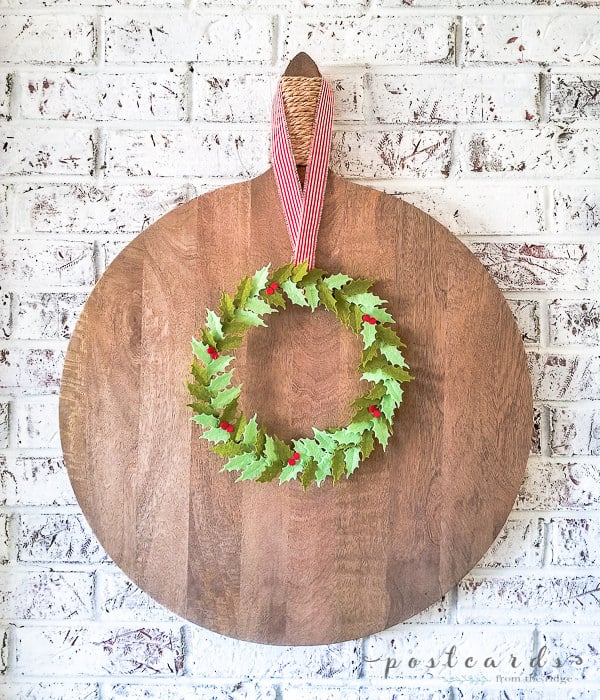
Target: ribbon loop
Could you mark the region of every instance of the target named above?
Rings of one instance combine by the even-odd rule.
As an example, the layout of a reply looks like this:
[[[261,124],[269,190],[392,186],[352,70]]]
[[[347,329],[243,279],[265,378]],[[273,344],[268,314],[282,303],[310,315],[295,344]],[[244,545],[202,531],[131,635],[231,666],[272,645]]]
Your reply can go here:
[[[306,172],[304,188],[301,184],[292,148],[285,112],[281,82],[279,82],[273,103],[271,139],[271,160],[293,252],[293,259],[296,265],[306,261],[311,269],[314,265],[318,229],[320,223],[330,155],[333,118],[334,94],[331,86],[323,77],[318,98],[311,143]]]

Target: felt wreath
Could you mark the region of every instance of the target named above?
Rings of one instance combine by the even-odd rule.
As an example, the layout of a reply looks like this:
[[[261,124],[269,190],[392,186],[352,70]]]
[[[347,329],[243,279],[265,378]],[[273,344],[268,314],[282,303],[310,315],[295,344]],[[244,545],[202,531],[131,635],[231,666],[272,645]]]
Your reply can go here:
[[[385,308],[385,301],[369,290],[375,282],[362,279],[354,279],[344,274],[330,274],[319,268],[308,269],[307,263],[296,265],[292,262],[271,272],[269,265],[242,279],[233,298],[223,291],[218,312],[207,310],[206,326],[201,330],[201,339],[192,338],[193,359],[191,370],[193,380],[187,384],[194,401],[188,405],[195,411],[192,420],[204,429],[201,438],[208,440],[213,451],[227,459],[221,471],[240,471],[238,480],[270,481],[278,477],[280,484],[297,478],[305,488],[314,481],[319,487],[329,475],[335,483],[343,476],[349,477],[372,452],[377,440],[385,450],[392,431],[394,413],[402,400],[402,384],[412,379],[400,349],[405,346],[390,325],[395,321]],[[266,326],[263,317],[286,307],[286,302],[315,309],[321,305],[336,315],[340,322],[362,337],[363,348],[359,371],[362,379],[373,385],[351,404],[355,411],[349,424],[341,428],[313,429],[314,436],[295,439],[290,444],[267,432],[258,424],[256,415],[249,419],[237,408],[241,387],[233,384],[233,370],[227,370],[235,356],[231,353],[241,344],[247,330],[256,326]]]

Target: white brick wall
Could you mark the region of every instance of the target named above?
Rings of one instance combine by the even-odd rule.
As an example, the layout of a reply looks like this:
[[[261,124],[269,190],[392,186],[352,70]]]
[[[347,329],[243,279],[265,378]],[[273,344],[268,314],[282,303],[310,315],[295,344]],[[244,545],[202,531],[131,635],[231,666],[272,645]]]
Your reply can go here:
[[[0,697],[15,700],[227,700],[599,700],[600,675],[600,350],[600,1],[583,0],[153,0],[0,0]],[[535,432],[526,479],[509,520],[489,552],[452,592],[410,621],[356,643],[310,648],[272,647],[238,642],[190,625],[152,601],[110,562],[82,517],[61,459],[56,400],[65,348],[82,305],[107,263],[142,229],[170,209],[207,190],[260,173],[266,167],[270,105],[276,78],[297,50],[309,50],[336,88],[333,166],[337,172],[404,198],[431,213],[470,247],[502,288],[518,322],[528,354],[535,396]]]

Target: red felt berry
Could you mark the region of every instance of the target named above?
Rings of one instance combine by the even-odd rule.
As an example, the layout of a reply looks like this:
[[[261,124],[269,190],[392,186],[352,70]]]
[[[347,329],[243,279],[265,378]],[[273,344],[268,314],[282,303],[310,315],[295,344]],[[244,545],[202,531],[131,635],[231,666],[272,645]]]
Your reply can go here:
[[[377,406],[373,405],[372,405],[368,407],[369,412],[373,413],[377,410]]]
[[[370,316],[368,314],[364,314],[362,317],[362,320],[365,322],[370,322]]]
[[[379,418],[381,416],[381,412],[377,409],[375,409],[372,413],[375,418]]]
[[[266,290],[266,294],[268,295],[272,295],[274,293],[274,289],[270,287],[269,286]]]
[[[372,325],[374,325],[378,322],[377,321],[375,318],[371,317],[368,318],[368,323]]]
[[[220,428],[225,430],[227,429],[229,424],[225,421],[221,421],[220,424]]]
[[[270,284],[271,289],[276,290],[280,287],[279,286],[277,282],[274,282]]]
[[[211,356],[213,360],[215,360],[219,358],[219,353],[215,351],[216,352],[213,352]]]
[[[292,457],[288,459],[288,463],[290,466],[294,466],[295,465],[297,460]]]
[[[301,456],[298,452],[294,452],[292,458],[297,461],[298,460],[299,460]]]
[[[212,356],[216,353],[216,349],[210,346],[209,346],[207,350],[208,354]]]
[[[234,430],[234,426],[229,424],[228,424],[226,428],[226,430],[228,433],[232,433]]]

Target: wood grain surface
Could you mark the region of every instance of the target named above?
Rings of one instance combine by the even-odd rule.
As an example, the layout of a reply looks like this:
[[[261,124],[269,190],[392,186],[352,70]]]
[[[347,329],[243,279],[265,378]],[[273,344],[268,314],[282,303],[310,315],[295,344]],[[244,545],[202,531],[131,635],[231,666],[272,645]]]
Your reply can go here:
[[[222,288],[232,292],[240,278],[270,261],[276,266],[290,260],[291,250],[271,169],[255,179],[208,193],[166,215],[127,246],[102,276],[84,308],[69,346],[61,387],[60,424],[65,460],[78,501],[106,551],[131,579],[162,604],[195,623],[232,637],[279,644],[319,644],[366,636],[412,616],[440,598],[475,565],[494,540],[509,513],[523,477],[532,431],[531,387],[519,332],[507,305],[490,276],[465,246],[432,218],[404,201],[329,174],[316,263],[330,271],[377,279],[376,292],[389,301],[415,381],[408,384],[387,453],[378,448],[349,480],[303,492],[299,484],[234,483],[235,475],[220,473],[223,460],[209,451],[191,417],[185,385],[192,356],[189,342],[209,308],[216,308]],[[236,357],[236,379],[243,383],[241,405],[250,415],[256,411],[268,429],[287,439],[348,420],[348,404],[359,392],[357,372],[360,342],[327,312],[292,308],[268,318],[269,328],[251,330]]]

